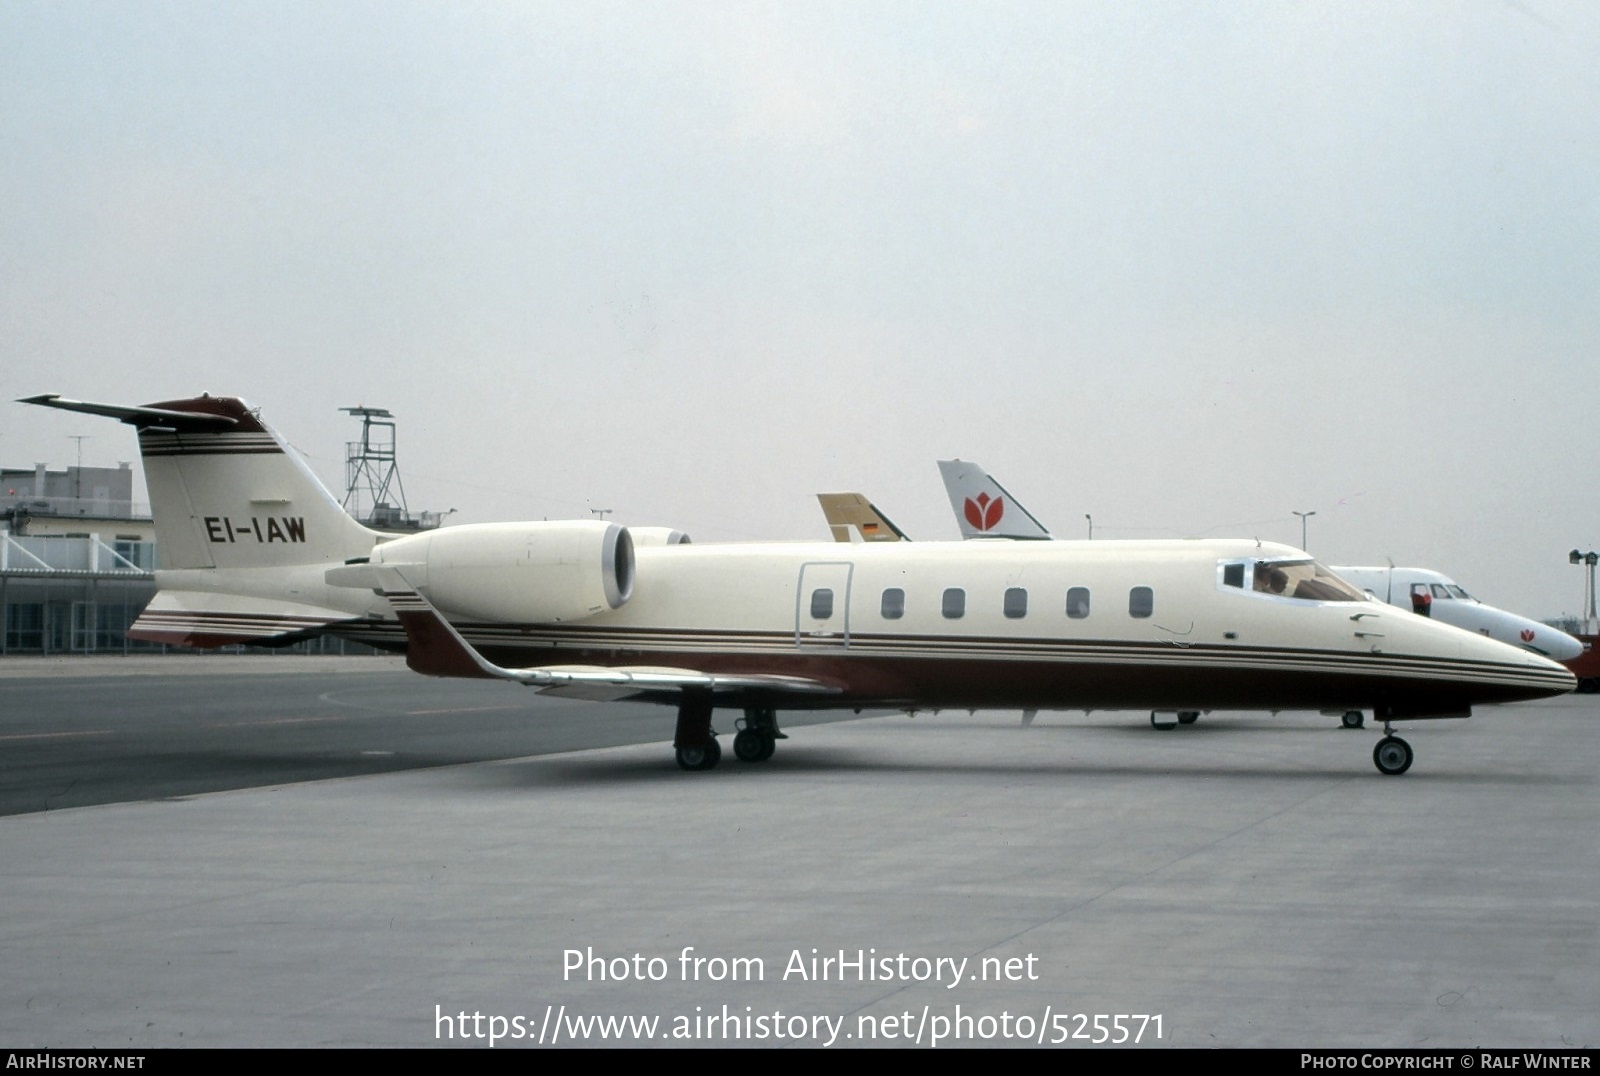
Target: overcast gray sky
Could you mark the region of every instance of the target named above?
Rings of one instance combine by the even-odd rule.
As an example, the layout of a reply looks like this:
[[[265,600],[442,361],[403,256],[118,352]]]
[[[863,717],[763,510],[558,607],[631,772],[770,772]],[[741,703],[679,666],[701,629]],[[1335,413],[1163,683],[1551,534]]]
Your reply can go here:
[[[1299,544],[1298,510],[1312,510],[1309,547],[1330,563],[1410,563],[1442,569],[1487,600],[1539,617],[1579,610],[1583,579],[1565,553],[1600,546],[1595,459],[1600,343],[1600,7],[1583,0],[1339,3],[337,3],[8,2],[0,6],[0,389],[139,404],[207,392],[244,396],[336,485],[356,403],[392,409],[411,508],[458,509],[457,521],[576,516],[606,506],[624,523],[678,525],[702,541],[826,536],[814,492],[861,489],[917,538],[955,538],[935,458],[981,461],[1060,536],[1134,537],[1247,535]],[[86,465],[136,458],[131,430],[98,420],[0,403],[0,463],[72,463],[80,433]]]

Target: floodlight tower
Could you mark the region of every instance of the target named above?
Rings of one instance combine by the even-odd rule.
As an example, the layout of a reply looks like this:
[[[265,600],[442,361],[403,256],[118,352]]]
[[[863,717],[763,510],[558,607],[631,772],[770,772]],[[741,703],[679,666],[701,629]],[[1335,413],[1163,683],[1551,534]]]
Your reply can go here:
[[[1585,593],[1585,602],[1586,608],[1583,626],[1584,633],[1591,633],[1596,630],[1595,625],[1597,620],[1596,607],[1596,565],[1600,563],[1600,554],[1593,550],[1584,553],[1574,548],[1569,554],[1569,562],[1575,565],[1586,565],[1588,572]]]
[[[404,526],[409,517],[396,459],[396,425],[392,415],[387,409],[359,406],[340,409],[362,420],[362,433],[360,442],[346,442],[346,465],[347,490],[341,505],[357,519],[376,527]],[[363,514],[363,497],[368,506]]]

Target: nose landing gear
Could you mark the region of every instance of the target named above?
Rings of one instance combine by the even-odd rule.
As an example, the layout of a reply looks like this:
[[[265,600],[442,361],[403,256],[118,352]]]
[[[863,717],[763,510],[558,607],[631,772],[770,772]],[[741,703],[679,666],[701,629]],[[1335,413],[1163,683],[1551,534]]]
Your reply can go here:
[[[1374,763],[1379,771],[1385,775],[1396,776],[1403,774],[1410,768],[1414,757],[1413,750],[1405,740],[1388,733],[1386,724],[1386,736],[1376,744],[1373,754]]]

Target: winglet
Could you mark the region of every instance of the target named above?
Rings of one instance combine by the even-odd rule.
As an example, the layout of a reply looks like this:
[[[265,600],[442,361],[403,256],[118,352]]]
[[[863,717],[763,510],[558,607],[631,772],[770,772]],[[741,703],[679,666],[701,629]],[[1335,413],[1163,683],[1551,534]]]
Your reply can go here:
[[[372,564],[369,570],[378,576],[384,598],[389,602],[406,633],[408,667],[422,674],[443,677],[481,678],[501,678],[527,683],[539,683],[534,674],[501,668],[488,661],[407,581],[399,569]]]

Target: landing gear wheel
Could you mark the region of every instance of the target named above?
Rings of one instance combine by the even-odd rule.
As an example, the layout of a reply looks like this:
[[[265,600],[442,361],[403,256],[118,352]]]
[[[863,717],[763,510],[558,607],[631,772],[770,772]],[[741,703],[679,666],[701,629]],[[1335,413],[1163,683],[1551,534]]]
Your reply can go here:
[[[1180,711],[1177,715],[1178,723],[1184,725],[1193,725],[1201,716],[1199,711]]]
[[[1404,774],[1411,766],[1413,759],[1413,750],[1405,740],[1391,735],[1380,740],[1375,747],[1373,757],[1376,766],[1381,773],[1392,776]]]
[[[1360,729],[1364,727],[1364,716],[1362,711],[1356,710],[1344,712],[1342,719],[1342,727],[1346,729]]]
[[[1177,725],[1177,721],[1173,720],[1159,720],[1160,712],[1152,712],[1150,718],[1152,727],[1161,730],[1166,731],[1174,729]]]
[[[735,735],[733,746],[736,757],[743,762],[761,762],[770,759],[775,752],[776,742],[771,736],[756,728],[744,728]]]
[[[676,759],[680,768],[689,771],[706,771],[715,768],[721,757],[721,746],[713,738],[707,746],[676,747]]]

